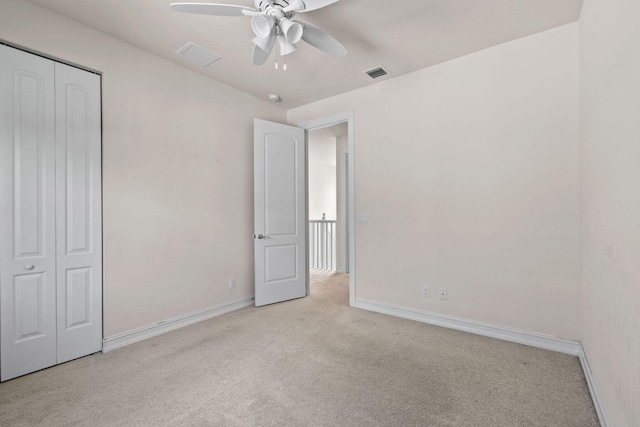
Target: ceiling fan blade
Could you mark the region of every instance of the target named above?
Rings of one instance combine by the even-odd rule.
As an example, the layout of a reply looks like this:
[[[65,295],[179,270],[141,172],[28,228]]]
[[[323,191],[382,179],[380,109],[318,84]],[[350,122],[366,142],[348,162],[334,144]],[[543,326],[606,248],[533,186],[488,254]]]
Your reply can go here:
[[[257,37],[252,40],[255,45],[253,53],[253,65],[263,65],[266,61],[270,55],[274,47],[276,40],[276,36],[273,34],[266,38]]]
[[[298,22],[303,25],[303,29],[302,40],[315,47],[335,57],[343,57],[347,55],[347,50],[343,45],[330,35],[323,30],[313,25],[303,21],[297,20],[294,22]]]
[[[254,45],[253,56],[253,65],[263,65],[267,60],[270,54],[270,52],[266,52],[256,45]]]
[[[295,10],[299,12],[307,12],[319,9],[339,1],[340,0],[303,0],[300,2],[304,4],[304,8]],[[295,7],[299,0],[294,0],[290,7]]]
[[[260,12],[256,10],[248,7],[233,5],[205,3],[171,3],[170,5],[172,9],[176,11],[190,13],[207,15],[228,16],[244,16],[244,12]]]

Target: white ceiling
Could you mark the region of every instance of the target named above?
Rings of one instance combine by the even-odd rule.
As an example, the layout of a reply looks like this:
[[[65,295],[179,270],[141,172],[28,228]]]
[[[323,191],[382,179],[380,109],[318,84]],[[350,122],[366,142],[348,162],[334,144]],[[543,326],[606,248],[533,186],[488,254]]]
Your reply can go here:
[[[343,0],[322,9],[297,15],[302,19],[322,28],[341,42],[350,51],[345,58],[334,58],[300,41],[297,51],[286,57],[288,68],[287,72],[274,69],[274,53],[264,66],[252,66],[253,36],[249,18],[192,15],[173,11],[168,5],[174,0],[29,0],[35,3],[208,76],[262,99],[267,99],[268,94],[275,93],[282,97],[281,107],[288,109],[414,71],[505,42],[576,21],[579,17],[582,0]],[[204,68],[174,54],[188,42],[192,42],[221,56],[220,60]],[[373,81],[362,71],[382,65],[392,74]],[[254,0],[212,0],[238,5],[254,7]]]

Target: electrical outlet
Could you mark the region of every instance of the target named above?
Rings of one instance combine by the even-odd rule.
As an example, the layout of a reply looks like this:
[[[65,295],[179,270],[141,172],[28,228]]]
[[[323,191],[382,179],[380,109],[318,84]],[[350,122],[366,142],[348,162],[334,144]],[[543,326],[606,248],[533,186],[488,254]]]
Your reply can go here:
[[[236,280],[237,279],[233,278],[229,280],[229,288],[235,288],[236,286]]]
[[[446,288],[440,288],[440,294],[439,296],[441,300],[447,300],[447,292]]]
[[[430,290],[429,286],[423,286],[422,291],[422,295],[425,297],[429,297],[430,295]]]

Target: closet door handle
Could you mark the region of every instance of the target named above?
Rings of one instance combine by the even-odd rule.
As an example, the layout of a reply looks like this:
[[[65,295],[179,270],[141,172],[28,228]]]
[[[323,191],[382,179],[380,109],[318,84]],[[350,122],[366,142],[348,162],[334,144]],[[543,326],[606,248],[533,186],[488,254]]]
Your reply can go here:
[[[30,271],[34,269],[35,267],[34,265],[30,264],[29,264],[24,267],[25,269]]]

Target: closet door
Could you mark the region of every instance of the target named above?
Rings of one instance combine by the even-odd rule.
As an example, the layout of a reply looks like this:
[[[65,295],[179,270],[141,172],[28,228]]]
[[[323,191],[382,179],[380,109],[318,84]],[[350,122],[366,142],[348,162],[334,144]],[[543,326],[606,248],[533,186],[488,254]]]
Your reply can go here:
[[[0,337],[0,363],[1,379],[5,380],[56,364],[56,284],[55,195],[54,62],[0,44]]]
[[[101,135],[100,76],[63,64],[55,63],[56,87],[56,188],[57,296],[57,362],[60,363],[102,350],[102,343],[101,192]]]
[[[0,380],[6,380],[99,351],[102,347],[102,256],[101,223],[101,131],[100,76],[12,48],[0,45]]]

